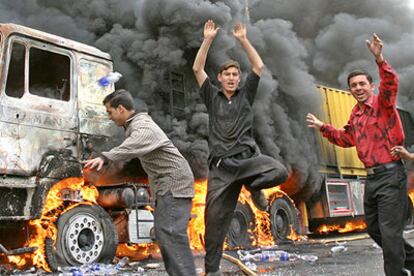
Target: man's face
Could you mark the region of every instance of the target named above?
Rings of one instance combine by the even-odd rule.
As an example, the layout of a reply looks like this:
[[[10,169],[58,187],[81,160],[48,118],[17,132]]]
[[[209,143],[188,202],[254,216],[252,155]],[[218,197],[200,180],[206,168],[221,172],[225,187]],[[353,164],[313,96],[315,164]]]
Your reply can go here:
[[[106,109],[109,119],[113,121],[117,126],[123,126],[126,120],[125,117],[125,108],[121,105],[120,105],[116,108],[113,107],[108,103],[105,104]]]
[[[363,103],[370,97],[374,94],[375,85],[374,83],[370,83],[365,75],[359,75],[352,77],[349,81],[349,87],[350,91],[353,96],[358,102],[359,103]]]
[[[218,74],[218,79],[221,84],[222,89],[226,92],[230,93],[234,93],[238,87],[238,86],[240,82],[240,73],[237,67],[229,67]]]

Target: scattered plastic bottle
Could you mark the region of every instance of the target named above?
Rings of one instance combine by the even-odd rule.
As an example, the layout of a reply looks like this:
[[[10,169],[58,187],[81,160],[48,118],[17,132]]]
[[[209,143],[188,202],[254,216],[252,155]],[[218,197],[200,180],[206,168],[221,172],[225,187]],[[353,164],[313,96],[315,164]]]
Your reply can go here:
[[[300,257],[300,255],[294,253],[292,254],[289,253],[288,256],[289,254],[289,261],[295,261],[299,259]]]
[[[126,256],[124,257],[118,261],[118,263],[116,265],[116,269],[120,269],[125,267],[129,262],[129,258]]]
[[[116,83],[122,76],[123,75],[118,72],[110,72],[109,74],[99,79],[98,82],[99,86],[104,87],[106,87],[112,83]]]
[[[246,262],[245,265],[250,269],[254,271],[258,270],[257,269],[257,265],[253,262]]]
[[[253,261],[258,262],[262,261],[263,256],[262,255],[261,253],[255,253],[253,256]]]
[[[318,259],[318,257],[314,255],[301,255],[300,257],[301,259],[306,261],[312,263],[316,262]]]
[[[254,257],[255,259],[254,255],[253,255],[249,253],[245,254],[247,255],[241,255],[243,256],[239,257],[241,261],[254,261]]]
[[[72,276],[83,276],[83,272],[79,269],[81,268],[76,267],[72,267],[71,266],[70,271],[72,274]]]
[[[88,269],[88,272],[91,272],[95,274],[99,274],[99,273],[101,270],[101,265],[98,263],[94,263],[90,265]]]
[[[260,261],[265,262],[273,262],[277,260],[279,258],[276,255],[276,253],[272,251],[263,251],[262,254],[262,260]]]
[[[281,254],[280,255],[279,260],[282,261],[289,261],[289,254],[287,252],[283,251],[279,253]]]
[[[346,247],[342,245],[337,245],[339,246],[335,246],[330,249],[331,252],[333,253],[337,253],[342,252],[347,250],[347,248]]]

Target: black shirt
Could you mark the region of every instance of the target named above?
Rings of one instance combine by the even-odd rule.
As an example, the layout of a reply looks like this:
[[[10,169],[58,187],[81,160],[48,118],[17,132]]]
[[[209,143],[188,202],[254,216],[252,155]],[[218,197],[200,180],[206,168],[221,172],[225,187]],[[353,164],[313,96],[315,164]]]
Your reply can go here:
[[[260,77],[252,71],[247,77],[245,85],[236,91],[229,101],[223,92],[212,83],[208,77],[200,88],[201,96],[207,108],[209,116],[209,136],[210,158],[224,157],[236,154],[248,148],[256,150],[256,143],[253,137],[253,112],[252,107],[257,91],[258,85]]]

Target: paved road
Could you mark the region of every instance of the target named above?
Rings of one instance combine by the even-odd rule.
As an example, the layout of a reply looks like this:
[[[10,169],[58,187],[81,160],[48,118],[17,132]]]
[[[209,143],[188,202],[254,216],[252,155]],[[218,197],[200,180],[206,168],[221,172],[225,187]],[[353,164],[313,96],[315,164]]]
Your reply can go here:
[[[382,252],[366,234],[357,234],[330,238],[315,238],[289,244],[278,245],[276,250],[284,250],[291,254],[306,255],[313,255],[318,257],[317,261],[313,263],[299,259],[291,261],[257,262],[257,269],[253,275],[274,276],[352,276],[384,276],[383,269]],[[162,262],[159,260],[149,260],[141,262],[131,262],[131,266],[122,271],[117,271],[115,275],[137,275],[156,276],[167,275]],[[221,268],[224,275],[241,275],[246,275],[241,268],[233,263],[223,259],[221,263]],[[195,258],[198,275],[203,275],[204,258],[202,254],[196,254]],[[13,275],[41,275],[42,273],[38,271],[27,272],[14,271]],[[412,244],[414,244],[414,230],[405,232],[406,239]],[[345,251],[333,253],[331,248],[342,244],[346,249]],[[227,251],[226,253],[237,258],[237,251]],[[66,273],[63,275],[72,275],[72,273]],[[154,269],[147,266],[156,266]]]

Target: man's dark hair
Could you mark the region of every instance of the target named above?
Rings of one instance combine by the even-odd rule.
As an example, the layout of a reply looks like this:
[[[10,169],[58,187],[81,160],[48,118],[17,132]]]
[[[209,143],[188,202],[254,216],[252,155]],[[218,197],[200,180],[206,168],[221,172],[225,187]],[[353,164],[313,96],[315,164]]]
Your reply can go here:
[[[239,73],[241,72],[239,63],[237,61],[233,60],[229,60],[225,62],[219,67],[219,73],[221,73],[225,70],[226,70],[231,67],[234,67],[238,69]]]
[[[354,76],[362,75],[366,76],[366,77],[370,84],[373,82],[372,76],[367,72],[363,70],[355,70],[350,73],[349,74],[347,78],[348,87],[349,85],[350,87],[350,83],[349,82],[351,78],[356,77]]]
[[[108,102],[112,108],[116,108],[120,105],[122,105],[126,109],[130,111],[135,109],[134,102],[134,101],[129,91],[128,91],[124,89],[120,89],[111,93],[104,98],[103,103],[105,106]]]

